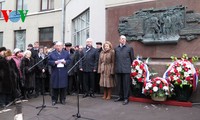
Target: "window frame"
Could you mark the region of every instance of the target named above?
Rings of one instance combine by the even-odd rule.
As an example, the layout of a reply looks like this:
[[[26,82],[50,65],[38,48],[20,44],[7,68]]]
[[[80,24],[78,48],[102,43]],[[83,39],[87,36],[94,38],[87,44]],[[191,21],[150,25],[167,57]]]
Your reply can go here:
[[[3,5],[5,5],[5,1],[0,1],[0,18],[3,18],[3,16],[1,12],[1,10],[5,9],[4,8]]]
[[[19,0],[17,0],[16,3],[16,11],[19,10],[26,10],[28,9],[24,9],[26,1],[25,3],[25,0],[20,1],[22,2],[21,5],[22,5],[21,9],[17,8],[20,6],[18,6]],[[28,5],[27,6],[28,8]]]
[[[2,34],[2,41],[0,41],[0,47],[4,46],[3,45],[3,32],[1,31],[0,30],[0,34]]]
[[[85,45],[85,42],[84,42],[88,37],[89,39],[90,33],[90,9],[88,8],[72,20],[72,43],[75,45]],[[86,21],[83,21],[85,20],[81,18],[84,18],[84,16]],[[85,25],[83,25],[83,22],[85,22]]]
[[[54,7],[55,0],[53,0],[53,7],[51,9],[50,7],[51,3],[50,5],[51,0],[45,0],[47,1],[46,8],[47,9],[43,9],[43,0],[41,0],[40,3],[40,11],[45,11],[54,10]]]
[[[52,47],[53,45],[53,41],[54,37],[53,39],[54,35],[54,26],[49,26],[47,27],[42,27],[38,28],[39,36],[39,41],[40,45],[47,46],[48,47]],[[42,31],[41,30],[44,29],[51,29],[52,34],[52,38],[51,36],[52,40],[51,39],[47,40],[42,40],[41,37]],[[46,31],[45,34],[47,33]],[[44,33],[44,32],[43,31],[43,33]]]
[[[27,36],[26,31],[27,33],[26,29],[21,29],[23,30],[14,30],[14,48],[18,48],[22,50],[25,50],[26,48],[26,34]],[[20,32],[18,31],[24,31],[25,33],[25,37],[24,35],[25,38],[23,46],[24,49],[18,47],[17,44],[16,32]]]

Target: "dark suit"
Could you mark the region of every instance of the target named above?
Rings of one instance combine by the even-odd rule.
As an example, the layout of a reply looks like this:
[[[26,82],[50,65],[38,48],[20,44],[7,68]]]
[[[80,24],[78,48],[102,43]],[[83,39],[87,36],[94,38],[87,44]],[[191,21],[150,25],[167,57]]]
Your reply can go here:
[[[122,48],[120,45],[115,48],[115,70],[117,82],[117,84],[119,92],[119,97],[122,99],[128,100],[130,87],[130,82],[131,65],[134,58],[134,52],[132,47],[130,47],[127,45],[122,46]]]
[[[94,70],[97,70],[97,52],[95,48],[94,47],[90,47],[92,48],[88,48],[90,49],[86,54],[86,52],[88,49],[84,48],[80,56],[81,59],[84,55],[84,58],[80,61],[79,68],[82,69],[83,69],[83,80],[84,90],[85,94],[94,94],[95,84],[95,74]]]

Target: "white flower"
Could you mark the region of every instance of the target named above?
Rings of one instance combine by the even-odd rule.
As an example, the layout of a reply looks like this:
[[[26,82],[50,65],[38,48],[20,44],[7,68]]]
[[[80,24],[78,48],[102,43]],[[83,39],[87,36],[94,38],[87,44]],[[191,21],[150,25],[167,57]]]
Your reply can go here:
[[[186,62],[186,67],[189,68],[191,67],[191,65],[187,63]]]
[[[182,67],[180,66],[181,67],[177,67],[177,71],[179,72],[182,71]]]
[[[152,83],[146,83],[146,87],[147,85],[150,89],[152,87]]]
[[[131,69],[131,73],[132,73],[136,71],[135,69]]]
[[[158,91],[158,87],[154,86],[156,87],[153,87],[153,91],[156,92]]]
[[[135,67],[136,70],[140,70],[140,67],[138,66]]]
[[[174,80],[176,80],[180,77],[177,77],[175,74],[173,77]]]
[[[145,86],[145,89],[148,90],[149,90],[149,86]]]
[[[192,74],[192,70],[188,70],[188,74]]]
[[[136,85],[136,82],[133,78],[132,80],[132,84],[135,85]]]
[[[156,83],[159,84],[162,82],[159,80],[157,80]]]
[[[184,76],[187,77],[189,76],[189,73],[188,72],[184,72]]]
[[[138,79],[142,77],[142,74],[137,74],[135,77]]]
[[[186,85],[188,82],[185,80],[183,80],[182,83],[184,85]]]
[[[163,88],[164,91],[168,91],[169,89],[169,87],[165,86]]]
[[[142,74],[143,70],[139,69],[138,72],[140,74]]]
[[[174,69],[172,69],[171,68],[170,73],[173,73],[174,71]]]

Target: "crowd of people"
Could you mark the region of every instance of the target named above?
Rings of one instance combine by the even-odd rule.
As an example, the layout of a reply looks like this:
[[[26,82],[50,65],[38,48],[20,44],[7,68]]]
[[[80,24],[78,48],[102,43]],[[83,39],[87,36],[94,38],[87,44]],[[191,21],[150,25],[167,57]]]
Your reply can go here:
[[[102,44],[101,42],[96,42],[96,48],[93,47],[93,41],[90,37],[86,41],[86,47],[79,45],[73,47],[71,43],[54,42],[54,46],[51,48],[43,47],[39,46],[39,42],[38,41],[33,44],[28,44],[27,50],[23,51],[18,48],[14,48],[13,52],[5,47],[0,47],[0,106],[3,107],[7,104],[17,99],[30,99],[34,97],[48,93],[51,95],[52,105],[56,105],[57,103],[66,104],[66,95],[74,95],[78,92],[83,94],[83,98],[88,97],[95,98],[95,94],[100,92],[100,88],[103,88],[103,99],[107,100],[111,100],[112,88],[117,86],[119,93],[119,97],[113,101],[123,101],[123,106],[129,103],[128,99],[130,92],[129,93],[131,79],[130,81],[131,64],[134,58],[134,53],[133,48],[127,45],[125,36],[121,35],[119,39],[119,45],[115,48],[113,48],[112,44],[108,41]]]

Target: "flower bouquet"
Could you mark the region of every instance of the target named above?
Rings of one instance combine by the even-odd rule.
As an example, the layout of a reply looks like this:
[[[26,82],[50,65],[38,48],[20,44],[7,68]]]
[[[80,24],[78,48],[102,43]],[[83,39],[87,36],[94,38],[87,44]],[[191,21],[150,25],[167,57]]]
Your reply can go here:
[[[157,101],[165,101],[167,98],[167,96],[171,96],[171,94],[173,90],[173,85],[167,82],[164,78],[158,77],[151,79],[151,81],[147,83],[144,89],[143,88],[143,93],[146,95],[150,95],[152,99],[152,100]]]
[[[143,93],[142,95],[142,89],[145,84],[146,86],[146,82],[149,81],[149,71],[148,67],[146,63],[147,63],[147,59],[146,62],[143,62],[138,56],[137,59],[134,60],[131,66],[131,74],[130,74],[132,81],[132,91],[133,95],[138,97],[142,97]]]
[[[195,68],[192,62],[199,60],[198,59],[198,57],[192,57],[192,58],[190,61],[185,53],[179,61],[176,57],[172,57],[173,63],[171,63],[167,70],[164,74],[163,77],[164,78],[175,86],[175,93],[177,100],[184,101],[188,101],[188,100],[192,93],[196,88],[198,80],[198,76]]]

